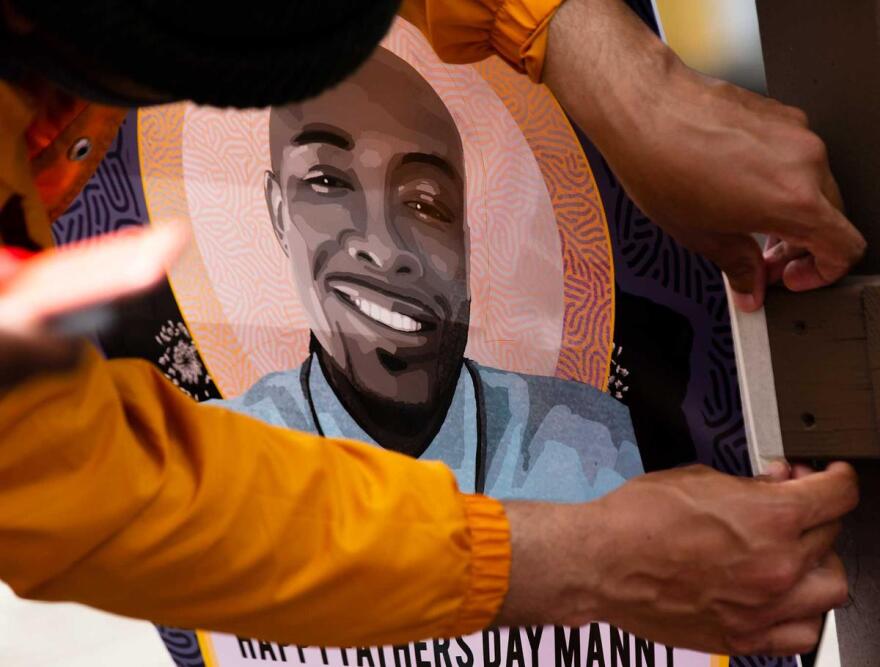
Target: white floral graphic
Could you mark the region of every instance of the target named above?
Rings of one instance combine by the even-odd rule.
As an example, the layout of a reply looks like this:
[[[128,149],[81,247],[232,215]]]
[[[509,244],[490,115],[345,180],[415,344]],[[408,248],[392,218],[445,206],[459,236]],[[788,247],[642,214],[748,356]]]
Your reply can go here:
[[[608,381],[607,386],[609,394],[618,400],[623,401],[627,392],[629,391],[629,387],[627,379],[630,374],[629,370],[621,365],[621,360],[623,353],[623,347],[615,345],[612,354]]]
[[[197,383],[203,372],[203,368],[197,357],[194,345],[190,342],[181,341],[177,342],[173,350],[173,359],[172,366],[180,375],[181,379],[185,382],[193,384]]]
[[[210,394],[207,388],[199,388],[210,385],[211,381],[200,359],[190,334],[184,323],[180,321],[176,322],[169,320],[161,328],[159,332],[154,338],[164,351],[158,359],[158,363],[166,377],[186,394],[193,397],[202,398],[209,398]]]

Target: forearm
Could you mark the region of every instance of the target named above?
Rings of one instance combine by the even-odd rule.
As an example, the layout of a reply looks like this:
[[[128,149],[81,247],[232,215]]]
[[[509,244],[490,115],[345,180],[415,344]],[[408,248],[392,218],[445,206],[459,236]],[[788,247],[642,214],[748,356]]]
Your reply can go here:
[[[609,494],[588,504],[505,503],[511,531],[512,555],[509,592],[495,623],[500,625],[545,624],[580,626],[592,621],[607,622],[626,631],[666,645],[725,654],[770,653],[788,655],[809,650],[818,637],[820,614],[846,600],[846,578],[838,558],[830,551],[839,530],[839,517],[854,508],[859,496],[851,467],[835,463],[826,473],[789,480],[787,471],[761,480],[737,479],[700,466],[650,474],[632,480]]]
[[[841,212],[842,205],[822,141],[809,130],[803,112],[689,69],[619,0],[568,0],[551,20],[544,79],[569,114],[597,146],[639,209],[680,243],[714,261],[726,273],[741,309],[754,310],[762,306],[767,282],[782,279],[790,289],[803,290],[829,284],[846,274],[864,253],[865,241]],[[766,259],[751,234],[765,234],[782,241]]]
[[[602,533],[601,523],[604,519],[596,504],[570,505],[515,501],[509,501],[504,504],[511,530],[511,561],[509,590],[494,624],[511,627],[552,623],[576,626],[594,620],[599,620],[601,615],[597,597],[598,587],[593,579],[599,570],[585,555],[598,546],[596,537]]]
[[[70,600],[171,625],[212,629],[292,643],[319,645],[361,645],[391,643],[474,631],[487,624],[496,613],[506,588],[509,558],[508,522],[496,501],[460,495],[450,472],[440,464],[419,462],[364,445],[328,440],[271,427],[223,410],[196,405],[143,363],[99,361],[91,352],[90,363],[74,375],[43,379],[21,386],[0,400],[0,576],[23,596],[47,600]]]
[[[667,105],[667,86],[686,74],[686,69],[677,57],[635,14],[622,0],[567,0],[560,8],[550,23],[546,60],[544,68],[544,81],[579,127],[585,131],[607,158],[629,145],[639,145],[645,150],[649,143],[640,143],[631,137],[650,136],[650,116],[658,104]],[[629,137],[627,142],[619,142],[620,137]]]

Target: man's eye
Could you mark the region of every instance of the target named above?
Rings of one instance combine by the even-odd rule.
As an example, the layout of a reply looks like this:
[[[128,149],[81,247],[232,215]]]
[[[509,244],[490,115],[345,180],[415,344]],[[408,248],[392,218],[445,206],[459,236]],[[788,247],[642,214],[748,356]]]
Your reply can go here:
[[[308,184],[316,193],[323,194],[328,194],[334,191],[345,190],[351,191],[354,189],[352,185],[341,177],[328,174],[319,173],[315,174],[307,174],[303,181]]]
[[[444,207],[423,201],[415,200],[411,200],[403,203],[409,208],[416,211],[423,216],[428,217],[446,223],[452,222],[452,216]]]

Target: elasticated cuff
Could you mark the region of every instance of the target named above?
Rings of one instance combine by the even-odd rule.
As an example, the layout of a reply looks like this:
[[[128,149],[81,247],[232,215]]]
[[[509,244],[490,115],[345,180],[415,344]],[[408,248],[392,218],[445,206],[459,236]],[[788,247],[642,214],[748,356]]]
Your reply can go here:
[[[509,524],[503,507],[499,501],[482,495],[465,495],[464,506],[470,534],[471,544],[470,585],[456,621],[450,632],[450,636],[459,636],[469,634],[487,627],[498,614],[508,589],[511,557],[510,534]]]
[[[493,48],[503,57],[520,70],[525,72],[535,82],[541,81],[547,46],[547,35],[550,22],[563,0],[506,0],[500,6],[496,15],[490,39]]]
[[[547,45],[547,35],[550,22],[563,0],[475,0],[467,2],[460,0],[406,0],[402,6],[400,14],[424,33],[441,59],[451,63],[467,63],[476,62],[497,54],[516,69],[527,73],[532,80],[537,82],[541,80]]]

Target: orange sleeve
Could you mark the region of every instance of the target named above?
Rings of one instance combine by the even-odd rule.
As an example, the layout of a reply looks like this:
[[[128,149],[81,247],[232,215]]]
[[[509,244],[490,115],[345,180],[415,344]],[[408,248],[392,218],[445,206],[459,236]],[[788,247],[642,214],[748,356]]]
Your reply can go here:
[[[91,349],[77,372],[34,380],[0,397],[0,575],[20,596],[43,600],[67,600],[179,627],[199,627],[301,645],[379,645],[473,632],[492,622],[506,592],[510,559],[509,527],[502,507],[495,499],[460,494],[450,471],[442,464],[421,462],[365,445],[325,439],[272,427],[244,416],[192,402],[144,361],[105,361]]]
[[[548,27],[551,19],[563,0],[404,0],[400,14],[424,33],[440,57],[447,62],[456,63],[476,62],[495,54],[499,55],[517,69],[528,74],[533,81],[540,81],[546,52]]]

